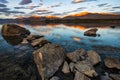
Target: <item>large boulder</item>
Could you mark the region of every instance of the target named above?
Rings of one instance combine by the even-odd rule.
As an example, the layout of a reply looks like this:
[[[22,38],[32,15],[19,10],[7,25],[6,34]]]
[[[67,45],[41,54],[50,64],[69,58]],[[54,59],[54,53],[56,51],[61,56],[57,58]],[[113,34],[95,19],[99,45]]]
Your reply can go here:
[[[6,24],[2,26],[2,30],[1,31],[2,35],[7,42],[13,45],[16,45],[20,43],[21,41],[22,43],[23,38],[27,37],[30,33],[29,31],[24,28],[14,24]]]
[[[72,62],[76,62],[84,58],[84,56],[86,53],[84,49],[79,49],[81,50],[77,50],[73,52],[70,53],[66,53],[68,54],[66,55]]]
[[[7,36],[19,36],[26,37],[30,34],[29,30],[26,30],[26,29],[15,24],[5,24],[4,26],[3,24],[2,31],[2,35]]]
[[[97,36],[96,32],[99,30],[97,28],[93,28],[93,29],[88,30],[84,32],[84,35],[87,36],[91,36],[96,37]]]
[[[63,48],[58,45],[54,44],[47,44],[45,45],[39,49],[33,52],[35,53],[33,53],[34,59],[36,64],[40,75],[42,79],[43,80],[48,80],[48,78],[49,78],[55,74],[55,73],[59,68],[63,62],[64,60],[64,52]]]
[[[120,70],[120,63],[117,59],[110,57],[108,57],[104,59],[105,66],[108,68],[115,68]]]
[[[99,63],[100,61],[101,63],[101,59],[99,55],[96,51],[90,50],[91,51],[87,51],[88,60],[93,64],[91,65],[95,65]]]

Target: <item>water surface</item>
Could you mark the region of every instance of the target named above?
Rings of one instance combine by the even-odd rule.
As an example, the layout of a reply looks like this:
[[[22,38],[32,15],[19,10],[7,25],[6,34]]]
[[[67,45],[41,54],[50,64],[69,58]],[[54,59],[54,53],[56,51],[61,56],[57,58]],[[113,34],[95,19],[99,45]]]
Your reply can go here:
[[[24,27],[28,29],[29,31],[30,29],[31,34],[38,35],[44,35],[46,39],[52,42],[52,43],[56,43],[59,44],[64,47],[67,52],[70,52],[78,49],[83,48],[87,50],[90,50],[95,48],[95,46],[109,46],[113,47],[120,48],[120,26],[115,26],[114,28],[110,26],[106,25],[105,26],[103,25],[99,26],[101,25],[96,25],[92,26],[88,25],[89,26],[85,25],[68,25],[70,26],[62,24],[56,25],[33,25],[17,24]],[[4,51],[7,50],[5,51],[9,50],[8,51],[12,50],[12,46],[5,41],[1,35],[0,36],[0,51]],[[98,28],[98,30],[97,34],[100,34],[100,36],[93,37],[85,36],[84,37],[84,32],[89,29],[94,27],[94,28]]]

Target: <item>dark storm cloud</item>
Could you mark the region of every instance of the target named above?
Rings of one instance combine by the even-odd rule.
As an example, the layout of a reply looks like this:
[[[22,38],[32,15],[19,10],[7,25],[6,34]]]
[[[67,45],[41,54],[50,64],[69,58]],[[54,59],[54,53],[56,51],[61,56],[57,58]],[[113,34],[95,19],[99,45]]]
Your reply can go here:
[[[0,0],[1,3],[8,3],[8,1],[6,0]]]
[[[4,4],[1,4],[0,2],[0,7],[8,7]]]
[[[72,3],[78,3],[85,2],[94,1],[98,1],[96,0],[73,0]]]
[[[115,6],[117,7],[112,7],[112,9],[120,9],[120,6]]]
[[[33,2],[30,0],[23,0],[18,4],[23,5],[25,5]]]
[[[105,4],[100,4],[96,6],[101,7],[108,5],[107,4],[109,3],[103,3]]]

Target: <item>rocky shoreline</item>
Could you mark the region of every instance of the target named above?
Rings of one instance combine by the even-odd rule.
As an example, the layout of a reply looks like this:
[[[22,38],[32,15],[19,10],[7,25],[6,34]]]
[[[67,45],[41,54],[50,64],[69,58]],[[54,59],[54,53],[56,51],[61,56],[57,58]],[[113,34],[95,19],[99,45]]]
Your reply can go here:
[[[120,80],[120,61],[113,57],[107,57],[103,60],[99,54],[99,53],[93,50],[87,51],[83,50],[85,49],[80,49],[73,52],[67,53],[66,54],[64,50],[60,45],[56,44],[53,44],[45,39],[44,36],[35,35],[31,35],[29,31],[24,29],[21,26],[22,29],[15,28],[18,29],[13,33],[11,34],[20,34],[18,37],[22,38],[22,40],[18,45],[14,45],[14,52],[11,56],[11,57],[8,55],[5,56],[0,59],[0,67],[1,65],[0,72],[0,79],[3,80],[47,80]],[[11,42],[7,40],[7,39],[9,35],[11,38],[10,33],[12,32],[8,32],[7,29],[7,27],[5,27],[6,32],[2,33],[4,38],[7,35],[7,38],[4,39],[7,41],[11,44]],[[23,34],[21,30],[24,30],[24,34]],[[93,32],[91,35],[97,34]],[[26,35],[21,37],[21,32],[23,36],[24,35]],[[5,61],[1,62],[3,61],[1,60],[7,60]],[[5,25],[8,26],[9,28],[9,25]],[[5,67],[6,65],[6,68],[2,68]]]

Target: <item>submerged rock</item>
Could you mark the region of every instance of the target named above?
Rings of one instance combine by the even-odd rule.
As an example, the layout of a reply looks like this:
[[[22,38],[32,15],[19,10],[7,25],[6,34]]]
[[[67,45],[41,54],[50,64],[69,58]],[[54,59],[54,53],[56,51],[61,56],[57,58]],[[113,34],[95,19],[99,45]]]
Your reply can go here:
[[[58,45],[52,44],[47,44],[45,45],[39,49],[35,51],[34,52],[33,54],[35,62],[39,71],[40,77],[41,75],[42,80],[46,80],[55,74],[55,73],[59,68],[63,62],[64,60],[64,52],[63,48]]]
[[[110,57],[106,58],[105,58],[104,62],[106,67],[109,68],[115,68],[120,70],[120,63],[117,59]]]
[[[84,35],[87,36],[91,36],[96,37],[97,36],[96,32],[99,30],[96,28],[92,28],[94,29],[91,29],[87,31],[84,32]]]
[[[110,77],[114,80],[120,80],[120,74],[110,74]]]
[[[83,54],[84,56],[86,53],[84,49],[79,49],[81,50],[77,50],[73,52],[69,53],[68,52],[66,56],[73,62],[75,62],[79,61],[79,60],[84,58]]]
[[[74,80],[92,80],[88,78],[88,77],[81,73],[77,71],[75,74],[75,76]]]
[[[95,65],[99,63],[100,61],[101,63],[101,59],[99,55],[96,51],[90,50],[91,51],[87,51],[88,60],[93,64],[91,65]]]
[[[114,79],[110,78],[108,73],[104,73],[106,74],[103,76],[104,75],[100,76],[100,80],[112,80]]]
[[[60,80],[60,78],[56,76],[54,76],[49,80]]]

